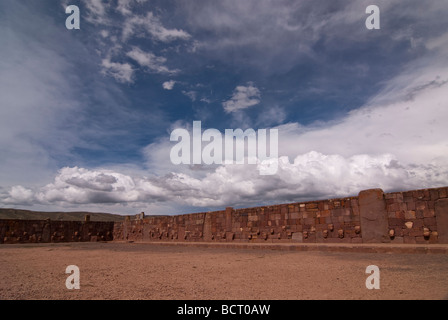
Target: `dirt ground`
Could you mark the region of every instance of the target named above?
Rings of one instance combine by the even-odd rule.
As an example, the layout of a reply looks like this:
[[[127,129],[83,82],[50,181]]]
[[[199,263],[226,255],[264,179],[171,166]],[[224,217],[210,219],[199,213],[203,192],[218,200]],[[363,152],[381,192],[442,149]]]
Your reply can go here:
[[[293,252],[264,249],[239,249],[166,246],[132,243],[84,243],[25,245],[0,245],[0,299],[98,299],[227,300],[242,300],[357,299],[448,299],[448,255],[438,254],[400,254],[313,252]],[[65,272],[67,265],[77,265],[80,270],[80,290],[68,290],[64,284],[68,276]],[[377,265],[380,270],[380,289],[367,290],[365,268],[370,265]]]

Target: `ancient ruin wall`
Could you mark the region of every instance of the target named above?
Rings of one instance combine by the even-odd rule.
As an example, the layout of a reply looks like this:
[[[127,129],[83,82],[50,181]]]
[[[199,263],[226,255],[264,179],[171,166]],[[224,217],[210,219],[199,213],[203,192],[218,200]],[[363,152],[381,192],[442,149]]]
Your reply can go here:
[[[0,220],[0,243],[22,243],[125,240],[129,241],[234,242],[339,243],[392,243],[425,244],[448,243],[448,187],[418,190],[402,192],[386,193],[379,189],[361,191],[357,197],[353,197],[238,209],[228,208],[221,211],[207,212],[170,216],[154,216],[145,218],[138,214],[139,219],[120,222],[91,222],[87,217],[85,222],[40,220]]]
[[[0,243],[4,244],[23,243],[38,243],[61,242],[74,242],[97,241],[108,241],[113,240],[113,234],[114,222],[68,221],[53,221],[49,220],[0,220]]]
[[[423,244],[448,243],[448,187],[420,190],[384,194],[381,189],[361,191],[357,197],[353,197],[239,209],[227,208],[221,211],[207,212],[173,216],[150,217],[136,220],[115,223],[114,232],[114,240],[143,241],[163,241],[260,242],[332,243],[419,243]]]

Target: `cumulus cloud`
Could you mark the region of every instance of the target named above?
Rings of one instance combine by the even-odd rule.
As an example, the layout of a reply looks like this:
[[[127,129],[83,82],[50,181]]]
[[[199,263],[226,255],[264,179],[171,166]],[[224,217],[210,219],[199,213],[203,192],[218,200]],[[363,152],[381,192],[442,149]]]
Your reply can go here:
[[[64,168],[60,170],[53,183],[47,185],[36,191],[35,196],[36,201],[41,204],[64,202],[74,204],[107,203],[123,203],[141,201],[146,201],[152,198],[156,199],[161,196],[161,192],[159,188],[143,178],[133,177],[108,170],[90,170],[82,168],[74,167],[72,168]]]
[[[22,205],[31,205],[34,201],[34,192],[31,190],[19,185],[20,186],[13,186],[3,199],[2,202],[6,204],[14,204],[18,203]]]
[[[121,83],[131,83],[133,82],[133,78],[134,70],[130,64],[129,63],[125,63],[111,62],[109,58],[107,58],[102,60],[102,73],[111,76]]]
[[[133,47],[133,49],[125,54],[129,57],[137,62],[140,66],[145,67],[151,72],[164,74],[173,74],[178,72],[180,70],[171,70],[164,65],[167,60],[166,58],[157,56],[150,52],[146,52],[137,47]]]
[[[162,84],[164,85],[162,85],[165,90],[172,90],[176,82],[177,81],[171,80],[169,81],[167,81]]]
[[[142,206],[157,203],[169,203],[180,206],[189,206],[214,208],[229,205],[250,205],[262,204],[283,202],[356,195],[360,190],[377,187],[387,190],[399,189],[404,184],[411,188],[420,188],[430,186],[442,186],[448,180],[448,166],[438,167],[431,165],[403,165],[391,155],[386,154],[377,156],[361,155],[350,157],[343,157],[339,155],[327,155],[313,151],[296,157],[292,163],[285,157],[280,157],[278,174],[270,176],[260,176],[256,165],[223,165],[211,170],[203,177],[199,178],[193,170],[188,173],[172,173],[157,177],[145,177],[128,175],[107,170],[90,170],[78,167],[61,169],[54,182],[34,191],[20,186],[13,187],[1,202],[11,204],[17,203],[60,204],[97,204],[106,203],[119,204],[134,203]]]
[[[400,92],[413,92],[414,96],[410,100],[407,94],[402,94],[399,100],[396,91],[391,91],[387,88],[379,93],[377,97],[373,97],[369,104],[351,112],[345,117],[334,121],[306,126],[301,126],[297,123],[284,124],[278,127],[280,132],[279,149],[285,155],[293,156],[313,150],[324,153],[339,154],[345,157],[361,154],[377,154],[386,153],[395,155],[401,162],[423,164],[436,162],[448,163],[448,145],[446,141],[448,130],[443,119],[448,119],[448,103],[445,98],[447,84],[439,86],[427,86],[422,90],[412,90],[418,82],[429,83],[433,81],[430,76],[421,77],[414,75],[416,83],[408,82],[408,87]],[[440,68],[437,73],[444,79],[448,79],[448,70]],[[397,85],[394,79],[390,85]]]
[[[262,101],[260,100],[261,96],[259,89],[255,87],[252,83],[248,82],[247,86],[237,86],[234,91],[232,96],[229,100],[222,103],[224,110],[228,113],[236,112],[236,111],[249,108],[250,107],[258,104]]]

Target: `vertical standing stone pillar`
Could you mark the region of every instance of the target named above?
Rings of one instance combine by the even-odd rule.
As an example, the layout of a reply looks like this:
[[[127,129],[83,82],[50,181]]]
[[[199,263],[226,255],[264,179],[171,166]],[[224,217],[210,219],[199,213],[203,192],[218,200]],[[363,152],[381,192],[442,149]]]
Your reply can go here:
[[[128,216],[126,216],[124,221],[123,224],[123,240],[128,240],[128,226],[130,223],[130,217]]]
[[[211,214],[212,213],[209,212],[205,213],[203,229],[203,233],[204,241],[211,241],[212,239],[212,237]]]
[[[42,242],[51,242],[51,221],[48,217],[48,219],[46,219],[43,226],[42,237]]]
[[[448,198],[444,198],[436,201],[435,206],[435,213],[437,226],[438,240],[439,243],[444,243],[444,244],[448,243]]]
[[[386,204],[383,190],[379,189],[372,189],[368,190],[360,191],[358,199],[361,222],[362,243],[379,243],[390,242],[390,239],[388,235],[388,218],[386,208]]]
[[[232,230],[232,218],[233,208],[231,207],[226,207],[225,215],[226,221],[226,232],[231,232]]]

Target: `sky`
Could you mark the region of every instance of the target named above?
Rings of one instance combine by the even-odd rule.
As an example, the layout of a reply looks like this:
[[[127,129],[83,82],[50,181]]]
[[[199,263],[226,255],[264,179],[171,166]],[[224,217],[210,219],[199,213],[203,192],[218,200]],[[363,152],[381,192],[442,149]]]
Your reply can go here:
[[[437,0],[314,0],[111,0],[1,0],[0,5],[0,207],[52,211],[90,211],[120,214],[178,214],[219,210],[229,206],[236,208],[352,196],[365,189],[381,188],[386,192],[448,186],[448,2]],[[177,142],[169,140],[171,133],[179,128],[191,131],[194,121],[201,121],[202,130],[215,129],[224,134],[226,129],[278,130],[278,171],[271,175],[260,175],[258,164],[173,164],[169,154]],[[70,5],[78,6],[80,13],[80,29],[66,29],[66,7]],[[371,3],[379,7],[380,29],[366,29],[367,8]]]

